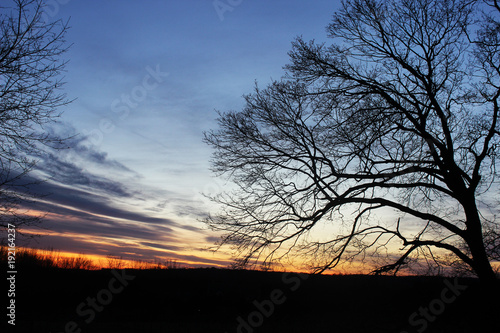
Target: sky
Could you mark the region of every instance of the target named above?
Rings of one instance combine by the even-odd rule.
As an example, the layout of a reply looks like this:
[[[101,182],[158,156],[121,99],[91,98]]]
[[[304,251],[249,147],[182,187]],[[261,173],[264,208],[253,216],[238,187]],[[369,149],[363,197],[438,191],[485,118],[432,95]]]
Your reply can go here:
[[[31,246],[89,255],[120,256],[125,259],[148,260],[173,259],[190,266],[227,266],[232,255],[225,249],[215,253],[209,250],[219,236],[207,228],[201,220],[218,209],[202,195],[221,192],[230,185],[210,172],[211,148],[202,141],[204,131],[216,128],[217,111],[240,110],[244,105],[243,95],[251,93],[256,83],[262,87],[283,76],[292,42],[298,35],[307,40],[327,41],[325,29],[340,1],[258,0],[187,0],[145,1],[49,0],[45,18],[52,20],[69,20],[70,29],[65,37],[71,47],[64,57],[69,61],[66,67],[64,92],[73,102],[63,108],[59,126],[52,129],[59,135],[72,137],[65,142],[70,149],[48,150],[40,154],[36,172],[32,176],[49,180],[34,187],[33,192],[50,194],[27,206],[32,214],[43,213],[45,217],[41,227],[31,231],[42,235]]]

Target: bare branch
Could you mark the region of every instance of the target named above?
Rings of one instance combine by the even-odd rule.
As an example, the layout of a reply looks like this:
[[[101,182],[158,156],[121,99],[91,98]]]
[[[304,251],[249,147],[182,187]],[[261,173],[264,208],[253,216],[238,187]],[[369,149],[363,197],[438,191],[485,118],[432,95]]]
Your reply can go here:
[[[214,148],[213,170],[237,184],[237,191],[214,198],[227,208],[218,216],[207,221],[212,227],[227,232],[224,240],[246,254],[246,262],[259,257],[258,252],[269,250],[273,258],[282,249],[297,248],[297,252],[310,257],[316,272],[322,272],[346,260],[364,260],[369,252],[395,248],[395,243],[404,244],[400,258],[380,268],[377,272],[397,271],[411,259],[426,251],[430,251],[429,260],[435,262],[437,257],[432,251],[451,253],[469,266],[485,281],[494,278],[487,252],[483,239],[482,225],[486,222],[477,206],[481,195],[489,192],[496,176],[499,142],[498,103],[500,92],[500,54],[498,20],[492,14],[482,23],[478,19],[482,14],[476,1],[403,1],[352,0],[344,2],[327,29],[334,43],[328,46],[298,39],[293,43],[287,77],[245,97],[247,105],[241,112],[220,113],[219,130],[205,133],[205,141]],[[333,233],[330,238],[318,231],[326,227]],[[384,225],[397,218],[395,229]],[[394,217],[381,214],[390,210],[394,213]]]

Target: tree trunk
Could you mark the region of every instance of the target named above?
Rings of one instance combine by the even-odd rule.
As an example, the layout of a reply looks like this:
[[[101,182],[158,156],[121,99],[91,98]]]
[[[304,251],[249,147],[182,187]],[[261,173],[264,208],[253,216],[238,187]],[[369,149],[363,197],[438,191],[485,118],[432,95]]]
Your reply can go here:
[[[494,272],[488,259],[485,249],[484,244],[481,236],[478,240],[477,237],[471,237],[468,241],[469,248],[470,248],[474,265],[474,269],[480,280],[485,283],[488,284],[495,282],[497,280]]]
[[[482,229],[480,218],[474,198],[470,198],[467,202],[468,203],[463,205],[467,219],[467,228],[465,232],[465,239],[471,252],[473,264],[473,268],[481,282],[487,285],[495,284],[497,280],[496,276],[489,261],[484,244]]]

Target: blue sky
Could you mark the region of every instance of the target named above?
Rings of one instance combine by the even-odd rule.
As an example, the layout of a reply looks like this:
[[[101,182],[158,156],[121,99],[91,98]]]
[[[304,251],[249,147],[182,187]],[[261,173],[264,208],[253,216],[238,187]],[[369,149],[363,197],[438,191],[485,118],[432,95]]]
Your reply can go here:
[[[66,56],[69,62],[66,68],[64,92],[75,101],[62,110],[60,134],[79,133],[67,143],[74,148],[41,154],[36,175],[51,178],[35,190],[52,194],[28,208],[47,213],[43,226],[47,235],[37,240],[36,246],[88,254],[117,255],[132,259],[172,258],[195,265],[224,265],[228,255],[223,252],[216,254],[202,250],[212,245],[217,236],[198,221],[215,208],[200,195],[223,190],[227,184],[213,176],[209,170],[210,148],[202,142],[203,132],[216,127],[217,111],[237,110],[243,107],[242,95],[251,93],[255,83],[264,86],[283,75],[292,40],[301,34],[305,39],[326,40],[325,29],[339,1],[252,1],[248,0],[138,1],[106,1],[50,0],[46,13],[48,18],[70,20],[67,42],[73,44]]]

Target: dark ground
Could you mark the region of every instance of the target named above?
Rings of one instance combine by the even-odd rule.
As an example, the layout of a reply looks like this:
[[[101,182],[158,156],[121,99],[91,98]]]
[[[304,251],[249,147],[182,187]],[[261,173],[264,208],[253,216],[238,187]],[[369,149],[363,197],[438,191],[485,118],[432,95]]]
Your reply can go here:
[[[80,332],[220,332],[256,333],[261,332],[406,332],[411,333],[420,332],[500,332],[500,308],[498,295],[491,290],[482,288],[475,279],[450,279],[427,277],[340,276],[313,276],[285,273],[207,269],[151,270],[112,270],[90,271],[47,269],[19,270],[16,279],[16,326],[7,325],[5,301],[1,332],[35,332],[39,333]]]

